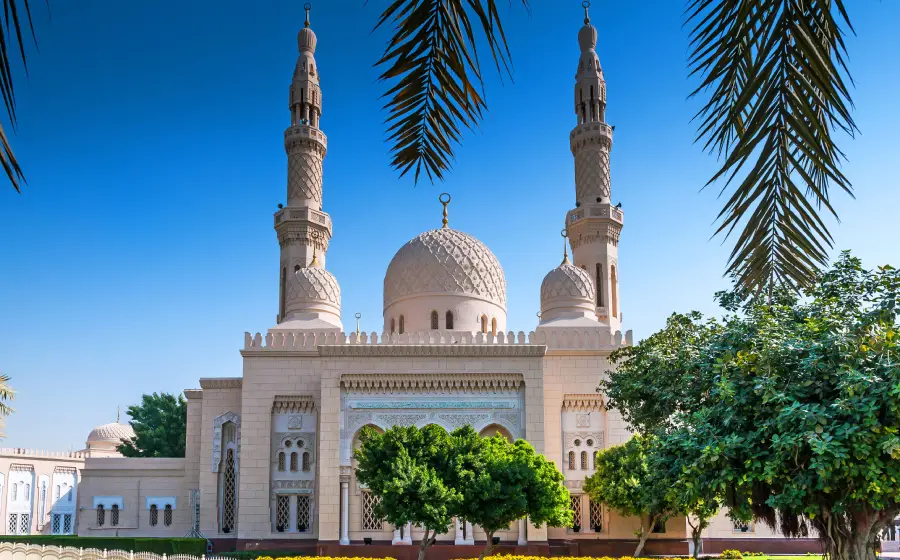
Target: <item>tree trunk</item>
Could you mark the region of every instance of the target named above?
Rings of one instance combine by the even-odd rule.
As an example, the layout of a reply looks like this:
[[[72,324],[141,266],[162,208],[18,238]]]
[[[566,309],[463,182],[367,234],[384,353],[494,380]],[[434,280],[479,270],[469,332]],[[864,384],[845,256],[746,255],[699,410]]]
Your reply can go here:
[[[693,544],[693,558],[699,558],[700,551],[702,539],[701,540],[702,529],[702,525],[698,523],[697,527],[691,527],[691,533]]]
[[[420,548],[418,554],[418,560],[425,560],[425,553],[428,546],[435,540],[437,533],[436,528],[433,532],[431,536],[429,536],[429,531],[426,527],[424,536],[420,544]]]
[[[479,560],[484,560],[485,556],[489,556],[494,547],[493,540],[494,532],[487,532],[486,530],[487,542],[479,557]]]

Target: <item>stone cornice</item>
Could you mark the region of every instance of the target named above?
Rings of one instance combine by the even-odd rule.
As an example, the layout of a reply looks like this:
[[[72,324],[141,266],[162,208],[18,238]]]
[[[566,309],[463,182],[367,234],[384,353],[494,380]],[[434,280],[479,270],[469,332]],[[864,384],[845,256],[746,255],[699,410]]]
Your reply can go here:
[[[200,378],[200,384],[202,389],[219,389],[242,388],[242,378],[238,377],[236,378]]]
[[[563,400],[562,411],[601,411],[605,409],[605,400],[602,394],[566,394]]]
[[[338,356],[413,357],[450,357],[463,356],[486,357],[541,357],[545,354],[546,346],[542,345],[460,345],[456,344],[442,345],[401,345],[397,344],[377,345],[348,345],[326,345],[318,347],[319,355],[329,357]]]
[[[198,400],[202,399],[202,389],[185,389],[183,392],[186,399],[191,400]]]
[[[407,392],[462,392],[517,391],[525,384],[521,373],[434,373],[432,374],[342,374],[341,385],[344,389],[357,392],[380,393]]]

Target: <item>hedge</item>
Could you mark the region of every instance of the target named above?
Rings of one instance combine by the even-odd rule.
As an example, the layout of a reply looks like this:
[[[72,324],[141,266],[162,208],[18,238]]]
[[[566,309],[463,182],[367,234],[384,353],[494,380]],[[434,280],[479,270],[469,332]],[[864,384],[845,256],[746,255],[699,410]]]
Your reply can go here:
[[[198,538],[165,538],[115,537],[84,537],[65,535],[1,535],[0,542],[23,543],[50,546],[132,551],[137,552],[148,552],[171,555],[176,554],[186,554],[198,556],[206,554],[207,540]]]

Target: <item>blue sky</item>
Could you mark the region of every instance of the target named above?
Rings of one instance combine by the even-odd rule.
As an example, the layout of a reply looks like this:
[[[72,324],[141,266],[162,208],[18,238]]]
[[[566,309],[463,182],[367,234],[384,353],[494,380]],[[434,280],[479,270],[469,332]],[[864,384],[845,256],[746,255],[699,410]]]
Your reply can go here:
[[[296,57],[296,34],[303,22],[301,2],[282,0],[249,4],[235,0],[52,2],[49,16],[42,2],[33,3],[40,51],[30,53],[28,76],[17,79],[19,129],[11,139],[29,180],[21,195],[0,184],[0,368],[18,392],[2,445],[77,450],[92,426],[115,420],[116,409],[139,401],[141,393],[197,387],[199,377],[240,376],[243,331],[262,331],[273,325],[277,308],[278,248],[271,215],[286,197],[286,162],[281,135],[288,122],[287,91]],[[329,138],[323,202],[335,225],[327,266],[342,284],[344,327],[352,329],[359,311],[365,331],[381,330],[382,276],[394,252],[413,235],[440,225],[439,192],[451,191],[450,224],[483,240],[497,254],[507,276],[509,328],[528,331],[535,326],[541,278],[561,260],[559,230],[575,196],[568,134],[575,122],[571,101],[582,13],[579,1],[533,0],[530,14],[515,2],[502,8],[515,65],[513,82],[488,75],[488,117],[457,151],[455,169],[444,184],[414,183],[389,169],[375,63],[386,35],[369,31],[387,0],[318,0],[312,11],[324,100],[322,128]],[[617,127],[612,157],[613,201],[622,201],[626,220],[620,243],[620,289],[626,326],[639,338],[654,332],[674,310],[714,311],[712,292],[727,286],[722,275],[730,246],[710,237],[718,208],[717,189],[700,190],[717,163],[695,144],[691,118],[697,108],[686,73],[687,34],[681,27],[682,2],[660,0],[655,3],[596,2],[590,13],[599,31],[598,51],[608,84],[608,120]],[[870,265],[900,263],[897,174],[900,74],[898,69],[900,2],[853,2],[851,8],[857,36],[848,38],[860,137],[840,144],[850,158],[845,168],[856,189],[856,200],[837,192],[833,199],[843,222],[833,225],[837,249],[850,248]]]

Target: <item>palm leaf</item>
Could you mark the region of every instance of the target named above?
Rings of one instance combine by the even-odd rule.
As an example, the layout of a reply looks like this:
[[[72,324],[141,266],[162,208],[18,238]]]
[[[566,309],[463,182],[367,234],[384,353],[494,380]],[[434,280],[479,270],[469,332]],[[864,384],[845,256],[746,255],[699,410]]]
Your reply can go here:
[[[844,157],[831,136],[836,128],[853,135],[857,130],[849,111],[852,104],[846,82],[847,72],[842,24],[852,29],[842,0],[690,0],[685,14],[686,24],[691,26],[691,51],[688,63],[692,74],[702,78],[692,96],[703,95],[707,100],[695,118],[704,149],[722,158],[722,165],[706,185],[722,180],[722,194],[732,191],[718,216],[719,226],[715,233],[728,237],[737,233],[726,272],[746,294],[784,284],[796,288],[807,286],[827,261],[832,238],[821,214],[837,215],[830,202],[830,190],[836,187],[852,195],[852,187],[840,167]]]
[[[0,374],[0,438],[5,437],[5,434],[2,429],[4,424],[3,417],[7,416],[13,413],[14,409],[4,402],[11,400],[15,397],[15,392],[8,384],[10,379],[8,376]]]
[[[14,51],[20,56],[27,74],[27,66],[23,32],[23,23],[20,19],[20,2],[25,14],[25,27],[30,31],[32,40],[36,43],[34,35],[31,13],[28,0],[3,0],[3,9],[0,15],[0,93],[13,129],[16,127],[15,101],[14,90],[10,61]],[[0,124],[0,164],[16,191],[21,193],[20,184],[25,182],[24,174],[13,152],[5,131]],[[4,413],[0,407],[0,414]]]
[[[479,38],[485,39],[498,72],[510,74],[511,58],[495,0],[395,0],[384,10],[375,28],[393,24],[393,35],[376,66],[384,67],[379,79],[392,84],[384,94],[392,156],[391,166],[400,171],[401,177],[413,169],[416,183],[423,170],[431,181],[444,178],[444,173],[450,169],[454,145],[460,143],[464,129],[474,129],[487,107],[483,95],[483,78],[476,43]],[[482,37],[476,37],[476,30],[480,30]],[[527,8],[528,0],[521,0]]]

